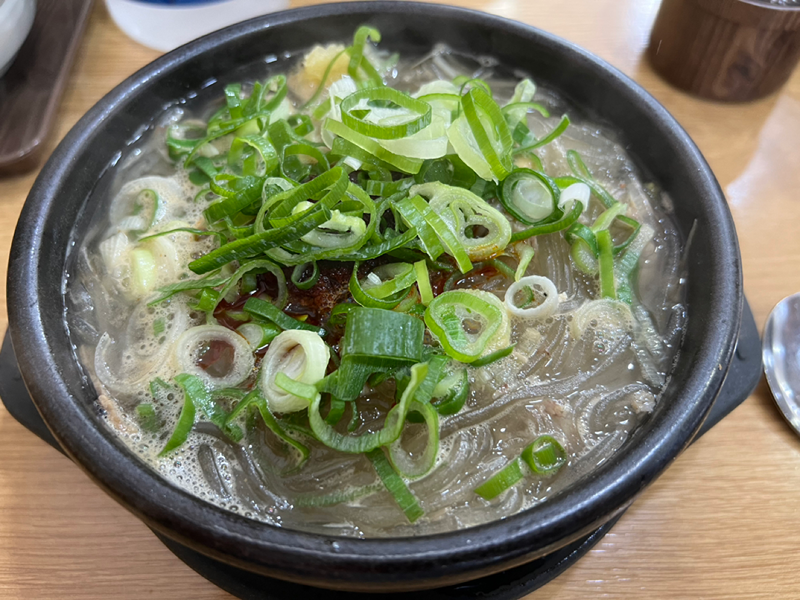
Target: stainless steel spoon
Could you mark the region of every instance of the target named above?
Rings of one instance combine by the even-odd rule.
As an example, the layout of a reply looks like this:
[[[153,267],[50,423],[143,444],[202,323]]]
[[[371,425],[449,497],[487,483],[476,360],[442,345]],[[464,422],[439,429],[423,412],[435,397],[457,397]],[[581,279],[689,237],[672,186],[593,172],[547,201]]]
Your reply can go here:
[[[786,298],[779,302],[772,311],[767,321],[764,332],[762,357],[764,369],[769,386],[776,402],[789,424],[800,434],[800,292]]]

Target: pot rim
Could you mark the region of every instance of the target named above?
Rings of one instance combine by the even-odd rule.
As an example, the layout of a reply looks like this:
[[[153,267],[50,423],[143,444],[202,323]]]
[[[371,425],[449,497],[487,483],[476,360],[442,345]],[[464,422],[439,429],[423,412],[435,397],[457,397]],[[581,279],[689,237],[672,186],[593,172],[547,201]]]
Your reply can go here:
[[[635,82],[591,53],[557,37],[524,24],[469,9],[419,3],[390,1],[330,4],[294,9],[253,19],[205,36],[153,61],[112,90],[82,117],[58,146],[36,180],[23,209],[13,240],[8,277],[9,328],[24,380],[44,420],[68,455],[99,485],[152,528],[169,537],[225,562],[275,577],[341,589],[388,589],[399,581],[404,589],[419,589],[463,581],[525,562],[581,537],[624,509],[682,450],[698,430],[723,381],[734,350],[742,301],[740,260],[733,221],[718,183],[695,144],[670,114]],[[55,192],[77,163],[84,147],[106,119],[137,94],[148,82],[168,75],[187,61],[236,38],[314,17],[409,12],[537,37],[571,59],[592,65],[604,80],[624,89],[641,107],[695,170],[692,175],[707,198],[710,235],[721,241],[708,289],[714,306],[723,317],[717,324],[704,323],[705,344],[699,351],[679,395],[645,436],[633,436],[610,460],[552,499],[502,520],[462,530],[416,537],[355,539],[308,533],[264,524],[217,507],[169,484],[99,426],[82,401],[80,391],[69,387],[62,376],[63,348],[57,347],[43,326],[41,307],[47,285],[41,273],[42,240],[48,235],[46,225],[58,210]]]

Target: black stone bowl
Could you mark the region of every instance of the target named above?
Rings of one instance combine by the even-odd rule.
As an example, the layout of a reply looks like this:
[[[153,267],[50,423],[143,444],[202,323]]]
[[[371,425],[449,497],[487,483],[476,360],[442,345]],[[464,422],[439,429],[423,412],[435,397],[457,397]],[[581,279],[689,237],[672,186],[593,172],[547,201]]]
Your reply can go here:
[[[660,104],[630,79],[584,50],[531,27],[478,12],[448,7],[402,2],[365,2],[311,7],[269,15],[222,30],[164,55],[122,83],[88,112],[58,146],[31,189],[16,231],[9,264],[8,295],[10,330],[22,375],[42,416],[63,448],[102,488],[157,532],[217,559],[265,575],[322,587],[366,591],[395,591],[431,588],[473,579],[540,557],[594,530],[620,512],[678,456],[699,429],[719,390],[731,361],[743,302],[740,259],[734,225],[723,195],[709,167],[687,134]],[[563,92],[570,102],[622,130],[627,149],[642,169],[671,196],[684,239],[695,226],[688,267],[688,323],[672,377],[654,413],[612,458],[572,487],[543,504],[500,521],[446,534],[398,539],[343,539],[272,527],[217,508],[169,484],[127,450],[97,417],[96,392],[75,359],[65,324],[64,272],[70,251],[97,206],[90,198],[96,185],[130,149],[128,145],[166,105],[202,89],[212,79],[224,80],[240,65],[261,62],[266,55],[306,49],[314,43],[347,40],[363,22],[376,26],[383,33],[383,46],[407,55],[422,54],[438,41],[475,55],[489,55]]]

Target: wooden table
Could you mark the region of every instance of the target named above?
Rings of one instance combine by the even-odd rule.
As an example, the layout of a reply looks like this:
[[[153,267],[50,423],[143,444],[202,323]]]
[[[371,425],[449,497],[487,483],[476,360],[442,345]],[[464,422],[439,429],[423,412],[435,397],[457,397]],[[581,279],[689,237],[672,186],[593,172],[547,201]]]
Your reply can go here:
[[[690,449],[637,501],[607,536],[580,563],[528,598],[799,598],[800,589],[800,441],[783,422],[763,381],[754,395]],[[800,70],[779,94],[747,105],[722,105],[691,98],[671,88],[655,75],[642,56],[659,0],[463,0],[455,3],[526,22],[580,44],[635,78],[672,112],[699,145],[724,188],[737,224],[744,265],[745,289],[760,328],[776,302],[800,287]],[[24,429],[0,406],[0,597],[8,599],[53,598],[166,598],[218,599],[230,597],[183,565],[138,520],[104,494],[68,460]],[[123,37],[98,1],[57,119],[51,148],[92,105],[123,79],[159,55]],[[36,173],[0,181],[0,264],[4,270],[16,220]],[[0,326],[5,327],[5,293],[0,294]],[[292,5],[314,3],[300,0]]]

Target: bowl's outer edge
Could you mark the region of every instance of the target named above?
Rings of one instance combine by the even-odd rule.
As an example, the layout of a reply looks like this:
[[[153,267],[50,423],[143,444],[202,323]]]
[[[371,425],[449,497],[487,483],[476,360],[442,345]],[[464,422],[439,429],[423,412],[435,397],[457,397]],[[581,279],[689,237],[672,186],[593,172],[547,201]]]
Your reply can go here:
[[[206,36],[156,60],[115,88],[82,118],[59,145],[37,179],[29,195],[14,236],[8,274],[9,326],[23,377],[42,416],[65,450],[99,485],[150,526],[180,542],[219,559],[272,576],[325,587],[360,590],[408,590],[456,583],[523,563],[585,535],[623,509],[680,453],[701,425],[725,377],[736,339],[742,300],[741,265],[733,221],[717,181],[696,146],[681,127],[657,101],[619,71],[581,49],[532,27],[467,9],[403,2],[366,2],[316,6],[265,16]],[[369,20],[374,15],[391,15],[398,20],[411,17],[447,20],[448,24],[493,31],[499,54],[509,51],[501,45],[525,37],[569,62],[574,73],[586,68],[600,75],[602,90],[588,88],[586,94],[598,93],[601,115],[624,111],[653,120],[656,138],[661,137],[670,160],[690,178],[701,206],[686,210],[701,217],[711,241],[708,252],[692,252],[689,260],[713,266],[704,282],[690,282],[689,298],[696,298],[697,313],[714,314],[714,322],[691,315],[684,345],[686,371],[673,374],[682,391],[672,391],[644,435],[639,430],[617,456],[584,479],[582,485],[530,510],[490,524],[456,532],[417,538],[353,540],[310,534],[262,525],[205,503],[170,485],[137,461],[109,432],[100,430],[85,399],[93,397],[91,387],[72,362],[63,322],[63,299],[59,296],[61,311],[53,315],[53,290],[63,271],[62,249],[70,245],[69,228],[55,226],[78,216],[81,206],[59,205],[66,179],[81,171],[80,154],[102,126],[143,87],[228,40],[313,19]],[[613,108],[602,103],[614,101],[631,105]]]

